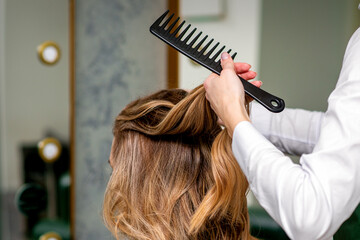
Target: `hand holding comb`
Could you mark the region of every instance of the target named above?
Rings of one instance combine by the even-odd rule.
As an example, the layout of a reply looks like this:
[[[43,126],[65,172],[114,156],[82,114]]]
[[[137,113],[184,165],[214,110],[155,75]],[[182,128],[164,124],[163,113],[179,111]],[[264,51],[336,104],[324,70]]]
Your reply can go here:
[[[216,59],[225,48],[225,46],[221,47],[210,59],[210,56],[220,44],[218,41],[205,55],[205,52],[214,40],[212,38],[200,51],[200,48],[204,43],[208,36],[207,35],[203,38],[194,46],[195,42],[198,40],[202,33],[203,32],[198,33],[191,41],[188,45],[187,43],[194,34],[197,29],[195,28],[184,38],[185,34],[191,28],[191,24],[187,25],[185,29],[180,31],[186,21],[181,22],[175,30],[172,30],[178,22],[180,18],[179,17],[170,24],[170,22],[174,15],[173,13],[165,21],[165,17],[168,15],[169,11],[167,11],[157,19],[150,27],[150,32],[171,46],[191,59],[213,72],[219,75],[222,69],[220,61],[216,61]],[[270,111],[275,112],[280,112],[285,108],[285,104],[284,100],[273,95],[257,87],[240,77],[239,77],[242,82],[246,94],[250,96]],[[232,56],[233,60],[236,55],[236,51]],[[231,49],[227,51],[230,53]]]

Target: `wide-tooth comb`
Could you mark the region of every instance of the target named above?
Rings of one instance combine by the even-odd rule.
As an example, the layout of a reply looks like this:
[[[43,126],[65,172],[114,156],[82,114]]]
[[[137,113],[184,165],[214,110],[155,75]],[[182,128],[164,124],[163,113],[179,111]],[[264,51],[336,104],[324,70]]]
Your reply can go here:
[[[198,34],[188,43],[191,37],[193,36],[197,29],[195,28],[185,37],[186,34],[192,25],[190,24],[182,31],[180,31],[186,21],[182,21],[174,31],[173,29],[177,24],[180,18],[176,18],[172,23],[170,23],[175,14],[171,14],[167,19],[165,19],[169,12],[169,9],[153,23],[150,28],[150,32],[171,46],[191,59],[215,73],[220,75],[221,69],[222,71],[221,62],[216,58],[224,51],[225,46],[221,47],[214,55],[212,55],[220,43],[218,42],[205,54],[204,54],[214,40],[212,39],[200,50],[201,47],[204,43],[208,36],[207,34],[195,47],[194,45],[202,34],[202,31]],[[273,95],[257,87],[240,77],[243,84],[246,94],[253,98],[270,111],[275,112],[280,112],[285,108],[285,104],[284,100]],[[234,59],[237,53],[235,52],[231,57]],[[230,53],[231,49],[226,52]]]

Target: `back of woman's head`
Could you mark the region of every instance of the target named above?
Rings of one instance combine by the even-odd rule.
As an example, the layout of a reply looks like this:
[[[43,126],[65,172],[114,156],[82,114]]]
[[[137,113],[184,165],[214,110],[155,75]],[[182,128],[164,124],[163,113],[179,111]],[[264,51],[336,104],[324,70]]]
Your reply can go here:
[[[147,97],[139,99],[131,103],[120,113],[116,119],[113,131],[114,135],[111,158],[113,172],[109,181],[105,195],[103,215],[107,226],[115,236],[124,235],[131,239],[250,239],[249,224],[246,201],[247,182],[231,151],[231,140],[226,131],[221,129],[217,123],[217,118],[205,97],[205,90],[200,86],[189,93],[179,89],[161,91]]]

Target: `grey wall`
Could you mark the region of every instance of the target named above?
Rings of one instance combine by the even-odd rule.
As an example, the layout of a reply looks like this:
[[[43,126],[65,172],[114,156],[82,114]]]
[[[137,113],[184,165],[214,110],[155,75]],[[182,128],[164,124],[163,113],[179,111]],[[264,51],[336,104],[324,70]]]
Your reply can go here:
[[[75,226],[76,239],[110,239],[109,233],[103,225],[101,214],[104,190],[110,174],[108,163],[109,154],[112,140],[112,124],[115,117],[125,105],[135,98],[165,87],[166,79],[166,49],[164,44],[149,33],[149,25],[166,9],[167,1],[163,0],[76,0],[76,118],[75,189],[76,193]]]
[[[327,98],[335,86],[340,70],[343,56],[347,42],[353,32],[359,25],[359,12],[357,8],[359,1],[351,0],[316,0],[291,1],[285,0],[263,0],[260,62],[259,77],[264,83],[263,88],[284,99],[288,107],[299,107],[311,110],[326,110],[327,104]]]

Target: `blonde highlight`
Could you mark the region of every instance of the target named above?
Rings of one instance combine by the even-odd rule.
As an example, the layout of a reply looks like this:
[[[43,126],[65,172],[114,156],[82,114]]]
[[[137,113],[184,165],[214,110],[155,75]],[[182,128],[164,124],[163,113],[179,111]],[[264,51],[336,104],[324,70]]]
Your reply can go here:
[[[231,146],[231,137],[217,124],[217,117],[205,97],[205,91],[202,85],[188,93],[182,89],[163,90],[144,98],[139,99],[129,104],[116,118],[113,131],[114,135],[113,152],[113,172],[107,187],[104,200],[103,213],[105,224],[118,240],[122,234],[131,239],[251,239],[246,199],[248,183],[232,153]]]

